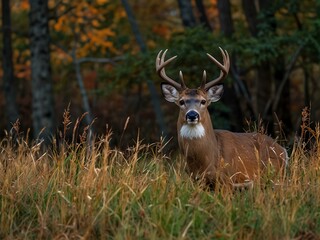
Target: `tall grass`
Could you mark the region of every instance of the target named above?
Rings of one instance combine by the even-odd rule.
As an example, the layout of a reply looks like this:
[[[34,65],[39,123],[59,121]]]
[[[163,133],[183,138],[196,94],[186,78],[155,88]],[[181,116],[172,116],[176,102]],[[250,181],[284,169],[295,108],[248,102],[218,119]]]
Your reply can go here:
[[[313,130],[303,121],[301,138],[296,139],[286,173],[276,182],[271,182],[266,176],[256,183],[252,189],[241,191],[232,191],[226,187],[213,192],[205,189],[202,185],[191,180],[184,170],[184,161],[179,157],[171,159],[163,153],[164,142],[145,144],[138,138],[133,146],[124,151],[109,148],[111,133],[106,133],[103,137],[96,139],[90,149],[87,145],[85,134],[81,134],[80,144],[73,141],[69,144],[63,140],[69,121],[65,121],[65,130],[61,132],[62,139],[52,147],[50,151],[42,152],[41,143],[30,143],[22,136],[15,137],[9,133],[0,143],[0,239],[182,239],[320,239],[320,130],[319,123]]]

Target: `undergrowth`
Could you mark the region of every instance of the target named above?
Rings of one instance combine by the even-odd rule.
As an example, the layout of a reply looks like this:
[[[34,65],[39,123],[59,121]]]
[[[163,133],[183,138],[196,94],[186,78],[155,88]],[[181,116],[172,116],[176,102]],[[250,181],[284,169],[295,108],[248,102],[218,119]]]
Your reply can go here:
[[[64,138],[70,122],[65,115],[64,128],[48,151],[43,151],[42,142],[38,141],[30,143],[28,137],[20,136],[17,123],[12,130],[0,143],[0,239],[183,239],[320,239],[320,128],[318,123],[313,129],[309,127],[307,112],[303,112],[303,118],[300,136],[296,138],[285,174],[271,185],[267,178],[263,178],[251,189],[240,191],[232,191],[226,187],[214,192],[205,189],[202,185],[191,180],[184,170],[184,161],[179,157],[172,159],[162,151],[165,145],[163,141],[151,144],[145,144],[138,137],[133,146],[124,151],[111,148],[109,144],[112,135],[109,131],[103,136],[94,140],[88,145],[86,134],[82,133],[80,141],[76,141],[77,135],[69,144]]]

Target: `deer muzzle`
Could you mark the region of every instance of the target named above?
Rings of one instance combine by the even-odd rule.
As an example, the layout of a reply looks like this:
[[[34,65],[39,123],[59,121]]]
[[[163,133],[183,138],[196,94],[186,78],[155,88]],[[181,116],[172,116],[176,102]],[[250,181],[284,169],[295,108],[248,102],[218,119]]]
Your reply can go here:
[[[186,114],[186,122],[189,124],[197,124],[199,122],[200,116],[198,112],[194,110],[189,110]]]

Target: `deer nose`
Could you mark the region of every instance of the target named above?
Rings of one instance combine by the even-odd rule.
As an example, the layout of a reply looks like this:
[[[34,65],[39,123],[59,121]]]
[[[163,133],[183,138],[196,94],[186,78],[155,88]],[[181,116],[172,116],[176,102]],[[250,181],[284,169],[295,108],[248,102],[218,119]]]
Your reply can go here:
[[[199,113],[197,111],[191,110],[186,113],[186,118],[187,122],[193,123],[199,120]]]

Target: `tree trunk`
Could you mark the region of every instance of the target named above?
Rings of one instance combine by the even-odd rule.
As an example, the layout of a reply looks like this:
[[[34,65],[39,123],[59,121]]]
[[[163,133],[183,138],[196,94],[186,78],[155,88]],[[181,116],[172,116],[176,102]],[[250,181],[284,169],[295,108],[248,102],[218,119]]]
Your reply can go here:
[[[290,91],[291,85],[289,80],[290,79],[286,80],[282,91],[279,99],[279,103],[277,108],[273,110],[277,115],[275,121],[275,127],[276,135],[281,137],[283,133],[287,137],[290,132],[290,131],[293,127],[291,119],[291,113],[290,109],[291,97]],[[278,89],[282,82],[285,74],[285,61],[282,55],[280,55],[277,60],[274,68],[275,88],[276,89]],[[278,120],[278,118],[281,122],[281,126]]]
[[[271,66],[269,61],[264,61],[257,66],[257,73],[255,81],[256,95],[256,110],[255,112],[259,115],[256,117],[260,117],[266,125],[269,133],[273,133],[273,115],[270,109],[266,109],[266,106],[272,97],[272,88],[273,82],[272,71]],[[250,33],[254,37],[258,37],[259,30],[257,27],[259,23],[257,16],[258,16],[258,12],[255,5],[255,0],[242,0],[242,4],[245,15],[249,28]],[[262,9],[260,5],[260,11],[264,11],[266,9]]]
[[[52,134],[54,130],[54,118],[55,120],[53,93],[51,76],[50,55],[50,39],[48,23],[48,4],[47,0],[42,1],[30,0],[30,20],[31,64],[32,90],[32,106],[33,128],[34,137],[44,139],[45,143],[49,143]]]
[[[198,10],[200,23],[206,28],[210,31],[213,31],[213,29],[209,22],[205,9],[203,2],[203,0],[196,0],[196,5]]]
[[[85,122],[87,126],[91,126],[89,130],[93,131],[93,127],[90,125],[94,122],[93,121],[92,113],[87,92],[84,85],[83,78],[81,72],[81,68],[80,63],[76,56],[75,52],[74,50],[72,56],[76,74],[76,77],[80,92],[82,100],[82,102],[83,110],[87,113],[85,117]]]
[[[284,61],[284,57],[280,55],[276,61],[278,63],[273,67],[270,61],[264,61],[257,66],[257,76],[255,84],[256,88],[256,111],[267,126],[267,132],[273,134],[279,132],[278,122],[278,118],[275,117],[276,112],[280,112],[278,116],[280,121],[283,121],[288,129],[292,126],[290,115],[289,99],[290,101],[289,81],[286,82],[285,90],[282,93],[278,108],[276,109],[271,108],[269,103],[274,101],[275,91],[280,83],[281,83],[284,76],[285,68]],[[255,6],[255,0],[242,0],[242,5],[249,27],[250,32],[253,37],[259,37],[259,30],[257,26],[259,27],[258,12]],[[276,23],[274,15],[273,0],[259,0],[259,14],[263,17],[261,21],[268,25],[273,34],[276,34]],[[274,91],[272,90],[272,86],[274,86]]]
[[[166,136],[168,132],[166,127],[165,124],[161,108],[160,103],[159,97],[155,86],[153,82],[148,77],[146,81],[147,82],[147,86],[151,96],[151,99],[156,117],[156,120],[160,129],[162,134]],[[125,9],[128,18],[133,32],[137,42],[140,48],[141,52],[145,53],[147,52],[147,48],[145,43],[143,39],[138,26],[130,5],[129,4],[127,0],[122,0],[122,4]]]
[[[255,0],[242,0],[242,5],[245,15],[248,24],[249,30],[250,32],[253,37],[257,37],[258,30],[257,27],[258,23],[257,14],[257,10],[255,4]]]
[[[190,0],[178,0],[179,10],[180,8],[180,14],[182,21],[184,27],[189,27],[191,28],[196,26],[196,20],[194,16],[193,11],[192,5]]]
[[[5,100],[5,110],[7,125],[7,130],[11,129],[12,125],[18,118],[18,111],[16,103],[16,92],[15,85],[14,72],[12,58],[12,51],[11,28],[11,23],[10,4],[10,0],[2,0],[2,14],[3,36],[3,62],[2,60],[3,68],[3,80]]]
[[[267,129],[269,133],[273,133],[273,116],[272,112],[270,108],[268,110],[266,107],[267,104],[273,96],[272,95],[272,87],[274,80],[273,81],[272,70],[271,65],[269,61],[264,61],[257,66],[257,73],[255,81],[256,93],[256,112],[258,113],[258,117],[260,117],[267,126]]]
[[[233,81],[232,85],[225,84],[224,96],[222,99],[223,103],[230,109],[230,113],[228,113],[228,117],[230,120],[231,130],[236,131],[241,131],[243,128],[242,122],[243,116],[242,111],[238,97],[235,91],[235,81]],[[221,32],[227,37],[231,38],[234,32],[234,28],[231,13],[231,8],[229,0],[218,0],[219,19],[220,23]],[[230,60],[231,62],[231,66],[236,70],[235,58],[231,56]],[[238,74],[237,72],[233,74]]]
[[[228,0],[218,0],[217,4],[219,12],[219,17],[220,27],[222,32],[226,37],[230,37],[232,36],[234,32],[234,28],[231,13],[231,8],[230,1]]]

